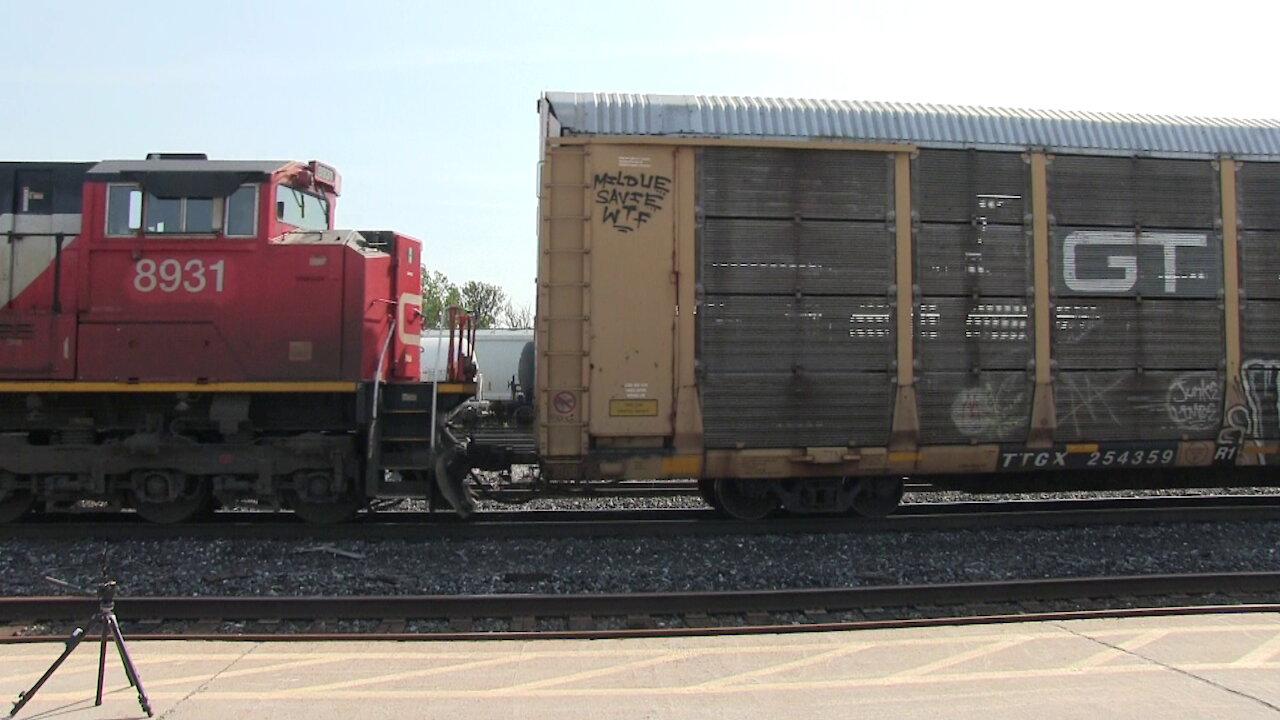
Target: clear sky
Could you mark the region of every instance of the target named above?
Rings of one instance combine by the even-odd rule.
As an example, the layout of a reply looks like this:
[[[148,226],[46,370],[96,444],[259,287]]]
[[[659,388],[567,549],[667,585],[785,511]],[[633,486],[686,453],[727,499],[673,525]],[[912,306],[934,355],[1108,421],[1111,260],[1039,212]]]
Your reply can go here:
[[[425,241],[424,262],[459,283],[471,279],[498,283],[520,304],[532,305],[535,294],[537,99],[543,90],[751,95],[1280,118],[1280,95],[1272,78],[1280,39],[1280,4],[1264,2],[939,2],[665,1],[422,2],[235,0],[213,2],[48,2],[6,3],[0,55],[0,160],[89,160],[142,157],[150,151],[204,151],[214,158],[323,160],[337,167],[345,179],[337,216],[341,227],[398,229]]]

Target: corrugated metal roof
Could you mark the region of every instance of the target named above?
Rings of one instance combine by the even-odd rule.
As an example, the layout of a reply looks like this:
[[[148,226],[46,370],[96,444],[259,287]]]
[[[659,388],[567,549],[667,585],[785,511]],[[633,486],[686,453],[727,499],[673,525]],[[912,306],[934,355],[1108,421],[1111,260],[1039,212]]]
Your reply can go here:
[[[1035,149],[1092,154],[1211,157],[1221,155],[1280,160],[1280,121],[1090,112],[1032,110],[946,105],[719,96],[547,92],[544,96],[564,135],[646,135],[788,139],[828,139],[910,143],[923,147],[968,148],[1011,150]]]

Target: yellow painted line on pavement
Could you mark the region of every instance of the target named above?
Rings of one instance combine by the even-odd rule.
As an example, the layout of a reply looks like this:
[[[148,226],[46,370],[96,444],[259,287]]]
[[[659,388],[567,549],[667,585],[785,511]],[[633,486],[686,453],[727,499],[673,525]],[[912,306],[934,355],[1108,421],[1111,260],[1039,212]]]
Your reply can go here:
[[[648,656],[680,649],[692,649],[709,654],[738,654],[828,650],[847,647],[851,641],[828,641],[708,645],[704,647],[676,648],[672,644],[702,641],[723,643],[725,638],[646,638],[591,641],[594,647],[578,649],[570,644],[583,641],[536,640],[484,641],[413,641],[418,644],[459,650],[416,650],[392,651],[366,650],[368,644],[398,645],[392,641],[376,641],[317,643],[297,651],[257,650],[249,657],[254,660],[291,660],[317,657],[317,652],[331,652],[339,659],[414,661],[435,659],[484,658],[507,654],[503,647],[527,648],[530,642],[537,643],[539,657],[558,658]],[[1137,632],[1159,631],[1177,635],[1225,634],[1249,632],[1277,633],[1280,629],[1280,612],[1273,621],[1222,625],[1163,625],[1152,627],[1087,631],[1090,638],[1130,638]],[[148,652],[157,646],[190,646],[192,641],[151,640],[131,641],[129,646],[134,660],[140,666],[186,661],[214,661],[240,658],[243,652]],[[874,640],[874,644],[888,648],[932,646],[949,644],[994,642],[1009,638],[1010,633],[990,632],[967,634],[950,627],[954,634],[926,637],[895,637]],[[21,663],[51,661],[63,650],[64,640],[58,639],[42,643],[0,645],[0,663]],[[1068,640],[1081,637],[1056,628],[1017,634],[1033,640]],[[857,631],[858,637],[923,631],[937,632],[938,628]],[[256,642],[259,647],[305,645],[292,640]],[[76,660],[92,661],[96,671],[96,656],[90,658],[88,652],[78,651],[68,662],[68,666],[76,664]],[[840,637],[830,633],[815,633],[809,637]],[[462,649],[464,643],[485,648],[476,650]],[[246,642],[235,642],[235,647],[246,647]],[[356,644],[362,645],[354,655],[352,649]],[[219,641],[199,641],[215,645]],[[1218,617],[1244,617],[1239,614]],[[1265,614],[1250,614],[1254,619]]]
[[[906,678],[925,675],[940,669],[951,667],[989,655],[1029,642],[1032,638],[1027,636],[1019,635],[992,643],[928,663],[910,668],[891,675],[890,678]]]
[[[148,671],[153,671],[166,664],[151,658],[144,662],[139,662],[135,650],[131,655],[146,688],[171,686],[207,680],[216,671],[219,678],[237,678],[295,668],[337,663],[351,660],[350,656],[333,655],[315,656],[297,660],[222,672],[220,666],[213,671],[155,680],[148,680]],[[96,653],[90,658],[86,653],[87,662],[73,664],[69,662],[56,672],[59,677],[83,673],[97,673],[98,666]],[[109,656],[108,661],[108,670],[120,667],[112,664]],[[253,661],[261,658],[249,656]],[[40,676],[38,671],[33,678]]]
[[[699,684],[693,687],[711,688],[727,686],[744,681],[813,665],[850,655],[877,646],[875,643],[858,643],[827,651],[810,657],[777,664],[757,669],[718,678]]]
[[[525,655],[506,655],[488,659],[456,664],[353,679],[331,683],[279,690],[268,694],[274,698],[286,698],[294,696],[308,696],[376,684],[470,670],[535,659],[539,656],[534,653]]]
[[[1280,632],[1269,639],[1250,652],[1238,659],[1234,664],[1247,666],[1269,661],[1278,653],[1280,653]]]
[[[588,679],[593,679],[615,674],[629,670],[633,670],[706,655],[695,650],[681,650],[667,653],[660,656],[607,667],[594,669],[557,677],[538,680],[507,687],[501,689],[501,693],[514,692],[519,692],[555,686]]]
[[[1113,649],[1087,657],[1083,662],[1060,659],[1061,667],[943,674],[936,671],[1032,640],[1071,640],[1117,638],[1121,646],[1132,650],[1168,636],[1196,636],[1262,632],[1267,639],[1234,662],[1171,664],[1187,671],[1280,671],[1276,656],[1280,649],[1280,615],[1268,616],[1269,622],[1191,626],[1166,623],[1152,628],[1121,628],[1076,635],[1057,628],[1044,632],[967,634],[960,628],[947,629],[944,637],[898,637],[870,643],[830,642],[708,645],[725,639],[596,641],[592,649],[549,642],[533,643],[540,647],[565,648],[526,653],[531,643],[520,641],[504,644],[514,652],[502,652],[503,644],[483,643],[484,650],[384,652],[337,642],[298,652],[261,652],[248,656],[248,662],[283,661],[219,673],[214,670],[198,674],[186,667],[184,677],[157,679],[149,676],[176,661],[211,662],[245,657],[240,653],[148,652],[149,642],[133,647],[145,687],[158,698],[184,698],[189,691],[173,686],[210,686],[200,693],[200,699],[233,699],[330,700],[380,698],[586,697],[687,695],[909,686],[933,683],[1012,682],[1069,676],[1131,675],[1161,671],[1162,667],[1149,663],[1123,664],[1108,662],[1117,655]],[[741,656],[781,652],[809,653],[805,657],[698,684],[672,687],[566,688],[561,685],[579,679],[606,677],[626,669],[659,665],[686,657]],[[871,645],[888,650],[979,643],[984,646],[883,677],[857,676],[789,682],[741,682],[775,675],[790,668],[813,666]],[[368,686],[409,678],[452,673],[479,666],[495,666],[532,659],[580,661],[579,668],[595,659],[628,659],[632,662],[606,668],[593,667],[558,677],[495,688],[469,689],[426,687],[375,689]],[[398,668],[425,660],[444,660],[449,666],[356,678],[314,687],[273,690],[217,690],[227,680],[302,667],[347,662],[358,673],[377,660],[393,661]],[[0,661],[22,663],[29,672],[0,675],[0,683],[30,684],[56,655],[62,644],[52,642],[27,651],[7,652],[23,646],[9,646],[0,653]],[[91,652],[74,658],[64,671],[87,672],[96,670],[96,659]],[[42,699],[82,700],[85,692],[51,692],[51,688],[41,692]],[[171,641],[163,641],[165,650],[178,645]],[[674,647],[692,641],[693,648]]]
[[[1171,634],[1171,630],[1152,630],[1141,634],[1130,640],[1117,643],[1115,648],[1107,648],[1088,657],[1074,666],[1080,668],[1092,668],[1119,658],[1131,657],[1130,653],[1164,638]]]
[[[422,689],[377,690],[366,688],[303,693],[290,691],[204,690],[199,695],[200,700],[294,700],[312,702],[327,700],[412,699],[472,699],[500,697],[604,697],[692,695],[715,695],[770,692],[805,692],[828,689],[843,690],[873,687],[916,686],[969,682],[1016,682],[1063,677],[1094,677],[1164,673],[1168,668],[1152,663],[1129,665],[1108,665],[1080,670],[1072,666],[1044,669],[920,675],[904,677],[848,677],[836,679],[773,683],[758,683],[709,687],[699,685],[613,688],[536,688],[515,692],[507,688],[466,690]],[[1280,662],[1269,662],[1246,666],[1230,663],[1171,664],[1177,669],[1194,672],[1254,670],[1280,671]],[[47,701],[74,701],[92,695],[92,688],[70,692],[41,691],[40,697]],[[143,681],[152,699],[182,699],[190,693],[181,691],[152,692],[144,674]],[[128,685],[111,691],[117,693],[131,691]]]

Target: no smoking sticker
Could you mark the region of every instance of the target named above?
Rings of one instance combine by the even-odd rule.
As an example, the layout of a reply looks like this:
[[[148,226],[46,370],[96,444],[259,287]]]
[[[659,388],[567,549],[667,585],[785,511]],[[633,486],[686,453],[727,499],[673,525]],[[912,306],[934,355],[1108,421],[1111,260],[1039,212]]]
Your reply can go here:
[[[576,395],[570,391],[559,391],[553,398],[553,407],[556,412],[563,415],[568,415],[573,413],[576,409]]]

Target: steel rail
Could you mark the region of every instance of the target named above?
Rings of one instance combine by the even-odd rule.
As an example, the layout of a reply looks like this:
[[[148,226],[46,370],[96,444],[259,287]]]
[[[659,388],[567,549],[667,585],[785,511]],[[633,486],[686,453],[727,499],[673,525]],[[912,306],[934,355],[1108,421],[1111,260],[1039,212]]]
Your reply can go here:
[[[1039,609],[1038,603],[1070,600],[1097,604],[1100,599],[1118,599],[1129,605],[1142,598],[1183,598],[1198,595],[1259,597],[1280,594],[1280,572],[1066,578],[924,585],[888,585],[867,587],[716,592],[555,595],[293,597],[137,597],[118,599],[116,612],[126,620],[144,618],[158,621],[263,620],[273,621],[362,620],[397,621],[401,626],[408,619],[474,620],[487,618],[536,619],[624,618],[635,627],[481,632],[269,633],[179,633],[143,635],[131,632],[131,637],[169,638],[214,637],[223,639],[348,638],[453,638],[610,637],[830,630],[936,624],[1015,621],[1086,616],[1120,616],[1214,612],[1278,612],[1280,603],[1253,603],[1078,609],[1059,611]],[[22,621],[65,621],[90,617],[98,607],[95,599],[80,597],[0,597],[0,626]],[[776,623],[772,618],[781,612],[821,616],[837,612],[926,607],[942,611],[941,617],[905,617],[835,622]],[[741,615],[747,622],[732,626],[698,626],[698,619],[716,615]],[[1031,603],[1026,612],[982,611],[984,604]],[[693,622],[671,627],[654,627],[653,617],[693,617]],[[0,642],[32,642],[59,638],[54,635],[28,636],[0,635]],[[946,607],[956,607],[960,611],[947,615]]]
[[[62,515],[0,526],[0,539],[95,539],[223,538],[339,540],[459,538],[638,537],[660,534],[685,536],[858,533],[875,533],[979,528],[1056,527],[1098,524],[1139,524],[1203,522],[1280,521],[1280,495],[1230,495],[1018,501],[969,501],[954,503],[909,503],[889,517],[875,519],[840,516],[778,516],[759,521],[739,521],[721,517],[709,509],[660,509],[609,511],[535,510],[481,513],[465,521],[444,513],[404,512],[371,513],[343,525],[317,526],[304,524],[287,514],[264,512],[222,512],[211,522],[177,525],[152,525],[131,514],[88,516]]]

